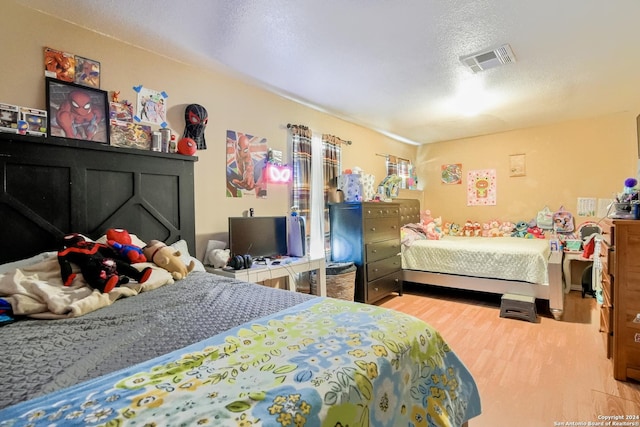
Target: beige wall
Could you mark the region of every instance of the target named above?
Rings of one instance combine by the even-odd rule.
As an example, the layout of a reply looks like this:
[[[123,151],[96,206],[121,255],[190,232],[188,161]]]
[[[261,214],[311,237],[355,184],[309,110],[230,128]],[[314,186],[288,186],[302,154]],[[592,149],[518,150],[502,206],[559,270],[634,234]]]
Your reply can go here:
[[[284,215],[289,207],[287,186],[270,186],[267,199],[232,199],[225,196],[225,130],[230,129],[266,137],[271,148],[287,152],[287,123],[305,124],[318,133],[329,133],[354,142],[343,150],[343,168],[359,166],[380,180],[385,176],[385,159],[375,154],[392,154],[416,161],[419,182],[424,191],[402,192],[402,197],[422,198],[424,206],[448,220],[462,222],[468,219],[483,221],[495,218],[512,220],[529,219],[546,204],[553,208],[563,204],[575,213],[577,197],[609,198],[613,192],[620,191],[624,178],[635,175],[637,154],[635,113],[622,113],[594,119],[427,145],[419,148],[397,142],[379,134],[266,92],[222,73],[192,67],[72,25],[6,1],[0,20],[0,37],[3,47],[3,69],[0,81],[0,102],[39,108],[45,107],[42,48],[48,46],[100,61],[102,66],[102,90],[121,90],[121,99],[134,100],[133,86],[141,84],[155,90],[165,90],[169,95],[168,123],[175,132],[181,133],[184,128],[184,109],[187,104],[197,103],[207,107],[210,122],[205,133],[208,149],[197,153],[199,160],[195,165],[197,255],[201,257],[207,240],[227,231],[227,217],[240,215],[252,206],[258,215]],[[440,166],[447,163],[463,163],[463,170],[496,168],[498,178],[498,205],[491,207],[466,207],[465,185],[445,185],[440,182]],[[509,154],[526,153],[526,177],[508,177]]]
[[[442,216],[444,221],[463,223],[468,219],[483,222],[493,219],[515,221],[531,219],[542,208],[546,205],[555,210],[561,205],[576,214],[577,197],[611,198],[613,193],[622,191],[624,179],[636,175],[636,164],[638,156],[635,114],[627,112],[602,117],[503,133],[426,145],[419,148],[417,166],[419,176],[423,177],[424,193],[423,206],[430,208],[434,216]],[[470,207],[466,206],[466,171],[478,169],[497,169],[497,204],[493,206]],[[441,164],[461,163],[463,168],[463,183],[459,185],[447,185],[442,183],[440,177]],[[509,177],[509,154],[526,154],[526,176]],[[576,225],[591,218],[576,216]]]
[[[392,154],[414,160],[417,148],[388,138],[370,130],[346,122],[256,88],[219,72],[209,71],[186,65],[72,25],[9,2],[4,2],[0,20],[0,37],[3,49],[3,68],[0,83],[0,102],[45,109],[45,89],[43,73],[43,47],[48,46],[100,61],[102,69],[101,86],[103,90],[119,90],[121,99],[135,100],[132,86],[141,84],[150,89],[166,91],[169,96],[168,124],[176,132],[181,134],[184,128],[184,107],[192,103],[202,104],[209,112],[209,122],[205,134],[208,150],[196,153],[200,160],[195,164],[196,224],[197,256],[202,257],[207,240],[227,231],[227,217],[241,215],[252,206],[258,215],[285,215],[290,207],[287,186],[269,186],[267,199],[243,198],[227,198],[225,194],[225,140],[227,128],[267,138],[270,148],[283,151],[288,155],[286,124],[291,123],[307,125],[316,132],[332,134],[354,142],[343,150],[344,168],[358,166],[375,175],[378,181],[385,176],[385,161],[375,153]]]

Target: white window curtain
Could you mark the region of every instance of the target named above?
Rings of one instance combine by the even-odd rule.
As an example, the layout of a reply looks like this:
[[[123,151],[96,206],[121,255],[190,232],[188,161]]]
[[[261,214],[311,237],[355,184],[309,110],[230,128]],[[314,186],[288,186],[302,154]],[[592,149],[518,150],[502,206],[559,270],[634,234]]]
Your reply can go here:
[[[337,183],[337,179],[340,173],[341,163],[341,154],[342,144],[346,142],[333,135],[323,134],[322,139],[323,178],[323,187],[324,213],[323,217],[324,223],[324,243],[325,257],[328,262],[331,258],[330,230],[329,207],[329,192],[331,187],[335,187]]]
[[[313,134],[307,127],[299,125],[287,125],[291,132],[291,153],[293,168],[293,176],[291,196],[292,205],[299,207],[300,214],[305,216],[307,223],[308,247],[309,255],[315,259],[322,257],[329,259],[330,252],[328,219],[327,192],[330,181],[335,179],[340,169],[340,139],[327,135]]]
[[[324,210],[325,203],[324,194],[323,153],[322,137],[314,134],[312,137],[311,185],[310,198],[311,213],[310,224],[310,244],[309,253],[312,259],[322,258],[325,257],[325,243]]]

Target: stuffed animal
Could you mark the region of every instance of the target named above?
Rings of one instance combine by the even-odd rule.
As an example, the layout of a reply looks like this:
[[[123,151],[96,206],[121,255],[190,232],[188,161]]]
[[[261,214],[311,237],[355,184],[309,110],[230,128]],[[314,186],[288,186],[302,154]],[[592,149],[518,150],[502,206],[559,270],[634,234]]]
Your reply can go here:
[[[137,263],[146,262],[147,260],[141,248],[133,244],[130,234],[125,229],[116,229],[112,228],[107,230],[106,235],[108,245],[115,250],[115,251],[122,259],[131,263]]]
[[[501,237],[502,233],[500,229],[500,222],[497,220],[491,220],[489,223],[490,228],[489,229],[489,237]]]
[[[195,263],[192,259],[188,266],[182,260],[180,251],[176,250],[157,240],[151,240],[143,250],[145,255],[149,261],[153,262],[157,265],[170,272],[172,276],[176,281],[184,278],[195,268]]]
[[[425,226],[430,223],[434,220],[432,216],[431,217],[431,212],[430,210],[426,210],[420,213],[420,223]]]
[[[439,229],[437,228],[436,223],[433,221],[429,223],[424,227],[425,234],[427,239],[432,240],[439,240],[441,237],[441,233]]]
[[[115,252],[106,245],[89,241],[85,236],[76,233],[64,236],[63,241],[63,249],[58,252],[58,260],[61,270],[61,276],[65,286],[69,286],[76,275],[72,270],[71,263],[77,265],[88,285],[104,293],[108,293],[116,287],[129,282],[129,277],[140,283],[144,283],[151,276],[152,270],[149,266],[140,271],[133,267],[129,263],[119,260]]]
[[[446,223],[445,221],[442,227],[442,231],[444,235],[450,235],[451,223],[447,221]]]
[[[513,237],[525,237],[527,231],[528,225],[529,224],[525,221],[521,221],[517,222],[513,231],[511,235]]]
[[[230,249],[214,249],[209,252],[207,259],[207,263],[215,268],[221,268],[227,265],[230,257]]]
[[[433,223],[434,221],[435,227],[435,232],[441,237],[445,234],[443,228],[442,221],[442,217],[435,217]]]
[[[473,223],[471,220],[467,220],[462,228],[461,233],[462,236],[469,237],[473,237],[474,234]]]
[[[528,227],[527,232],[525,236],[527,238],[534,238],[543,239],[545,238],[544,234],[544,230],[536,225],[532,227]]]
[[[514,225],[509,221],[504,221],[500,226],[501,235],[504,236],[510,236],[514,228]]]
[[[473,236],[476,237],[480,237],[481,235],[482,228],[479,222],[477,221],[476,220],[473,224]]]

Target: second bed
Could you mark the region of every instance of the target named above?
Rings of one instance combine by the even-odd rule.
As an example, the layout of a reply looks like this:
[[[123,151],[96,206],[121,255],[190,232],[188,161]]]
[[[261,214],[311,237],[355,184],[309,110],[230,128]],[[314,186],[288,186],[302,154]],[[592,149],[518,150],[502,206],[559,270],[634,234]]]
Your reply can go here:
[[[549,307],[555,319],[560,320],[564,310],[564,292],[562,278],[562,253],[550,250],[548,241],[543,239],[527,239],[511,237],[461,237],[446,236],[439,240],[414,240],[408,245],[402,246],[403,281],[442,286],[452,288],[501,294],[510,293],[529,296],[549,301]],[[400,200],[401,225],[420,222],[420,207],[418,199]]]

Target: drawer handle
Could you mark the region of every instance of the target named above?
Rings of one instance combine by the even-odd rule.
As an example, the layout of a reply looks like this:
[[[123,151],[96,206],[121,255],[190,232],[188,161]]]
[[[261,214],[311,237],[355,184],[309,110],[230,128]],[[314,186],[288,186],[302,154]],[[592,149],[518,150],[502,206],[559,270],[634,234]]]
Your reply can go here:
[[[376,291],[376,292],[380,289],[376,287],[375,289],[374,287],[374,291]]]
[[[374,272],[378,272],[380,270],[376,268],[375,267]]]
[[[377,251],[375,248],[373,251],[372,249],[372,253],[375,253],[373,254],[377,253]]]
[[[637,313],[635,319],[634,317],[633,323],[640,323],[640,313]]]
[[[373,226],[370,230],[373,232],[377,231],[376,230],[375,226],[374,228]]]
[[[394,229],[397,229],[397,227],[398,226],[394,225],[393,224],[392,229],[396,230]]]

